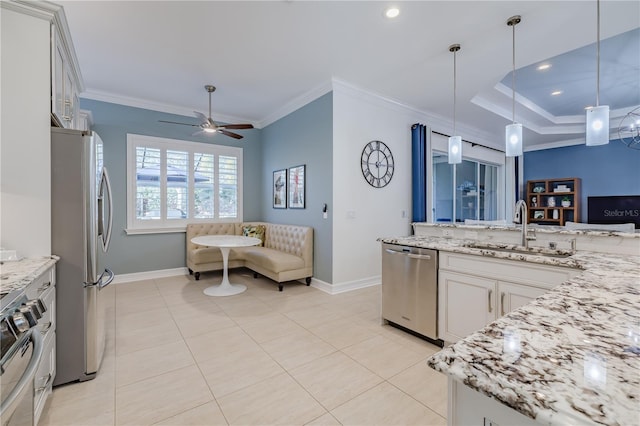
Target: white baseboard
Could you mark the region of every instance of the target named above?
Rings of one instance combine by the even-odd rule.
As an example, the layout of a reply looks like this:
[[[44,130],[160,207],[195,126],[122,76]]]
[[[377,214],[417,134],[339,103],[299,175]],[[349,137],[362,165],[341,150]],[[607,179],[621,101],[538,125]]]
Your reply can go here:
[[[381,276],[372,277],[335,284],[328,283],[316,278],[312,278],[311,286],[329,294],[333,295],[364,288],[381,284]],[[188,268],[187,267],[176,268],[116,275],[112,284],[119,284],[152,279],[188,275]],[[306,284],[305,280],[302,278],[299,282]]]
[[[381,284],[381,275],[372,277],[335,284],[331,284],[315,278],[312,278],[311,286],[332,295],[338,294]]]
[[[160,270],[142,272],[116,275],[114,279],[113,284],[118,284],[151,279],[161,278],[184,275],[188,275],[188,268],[184,267],[176,268]]]

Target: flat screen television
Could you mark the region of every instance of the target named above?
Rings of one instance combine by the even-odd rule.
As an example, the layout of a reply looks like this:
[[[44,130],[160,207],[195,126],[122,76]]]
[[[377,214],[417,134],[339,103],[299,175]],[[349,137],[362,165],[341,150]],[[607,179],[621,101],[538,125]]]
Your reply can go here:
[[[601,224],[611,224],[634,223],[636,229],[640,229],[640,196],[633,195],[627,196],[588,196],[588,223]]]

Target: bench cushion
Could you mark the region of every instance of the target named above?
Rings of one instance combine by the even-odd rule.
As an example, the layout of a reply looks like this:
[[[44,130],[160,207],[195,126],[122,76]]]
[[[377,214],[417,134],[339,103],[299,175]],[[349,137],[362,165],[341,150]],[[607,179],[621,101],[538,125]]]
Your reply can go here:
[[[287,253],[273,249],[261,247],[247,247],[242,250],[242,254],[246,261],[253,263],[261,267],[277,273],[285,271],[304,268],[305,264],[303,258]]]

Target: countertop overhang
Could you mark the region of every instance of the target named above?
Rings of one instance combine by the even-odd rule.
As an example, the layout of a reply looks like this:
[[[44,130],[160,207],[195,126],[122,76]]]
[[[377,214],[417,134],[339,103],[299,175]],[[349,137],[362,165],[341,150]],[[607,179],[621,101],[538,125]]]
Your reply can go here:
[[[380,238],[381,242],[559,266],[578,268],[583,272],[526,305],[509,313],[480,330],[433,355],[427,361],[431,367],[537,421],[546,424],[608,424],[615,425],[636,424],[640,418],[640,257],[579,251],[567,258],[556,258],[532,254],[510,253],[466,247],[463,240],[415,236],[396,238]]]

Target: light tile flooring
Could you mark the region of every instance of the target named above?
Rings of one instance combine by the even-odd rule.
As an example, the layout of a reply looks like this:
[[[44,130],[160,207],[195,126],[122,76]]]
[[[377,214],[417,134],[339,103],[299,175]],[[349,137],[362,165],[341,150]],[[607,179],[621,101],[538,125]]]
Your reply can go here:
[[[231,281],[248,284],[248,290],[240,295],[225,297],[207,297],[202,289],[221,280],[221,273],[204,274],[198,282],[191,277],[172,277],[110,286],[105,290],[108,296],[107,345],[102,367],[95,380],[57,387],[47,402],[39,425],[292,425],[442,425],[446,423],[447,382],[444,376],[428,367],[425,360],[437,347],[388,325],[380,325],[380,287],[376,286],[333,296],[301,284],[286,284],[283,292],[278,292],[276,284],[265,278],[254,279],[250,270],[238,269],[231,272]]]

